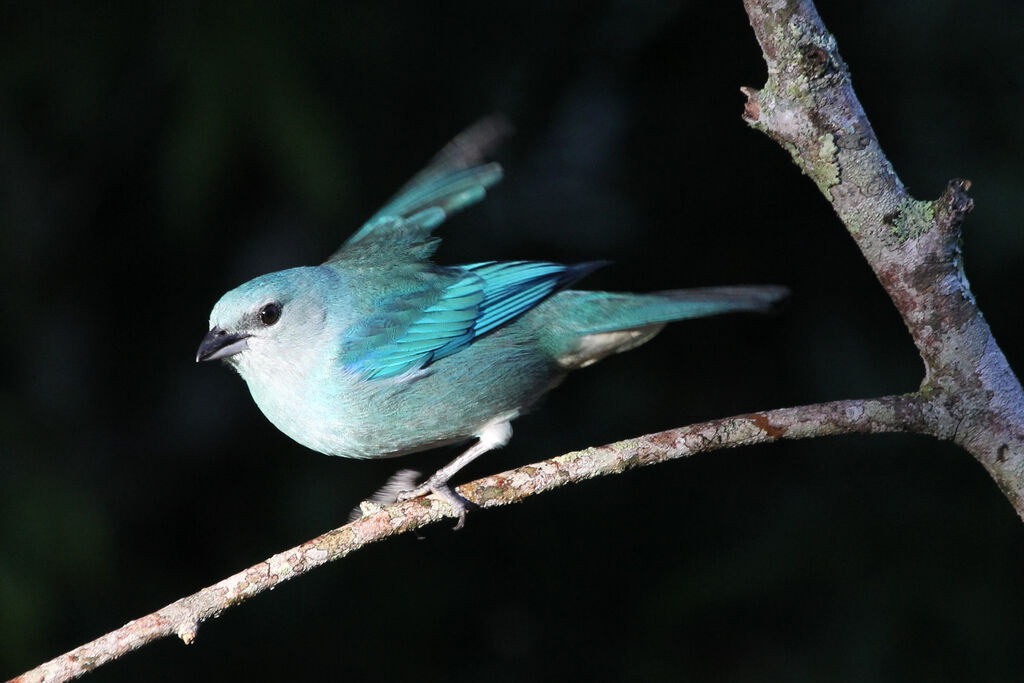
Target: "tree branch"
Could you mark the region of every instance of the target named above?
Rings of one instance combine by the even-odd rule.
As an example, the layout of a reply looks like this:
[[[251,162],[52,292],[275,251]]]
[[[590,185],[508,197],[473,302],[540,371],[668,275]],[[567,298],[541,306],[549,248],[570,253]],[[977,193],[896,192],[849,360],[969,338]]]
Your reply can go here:
[[[715,420],[570,453],[480,479],[458,487],[459,494],[484,509],[515,503],[534,495],[585,480],[684,457],[698,453],[787,439],[799,439],[838,434],[928,431],[927,401],[917,394],[866,400],[842,401],[768,411]],[[156,640],[175,634],[187,644],[193,642],[201,623],[275,586],[376,542],[454,516],[448,505],[438,498],[429,496],[391,505],[267,559],[60,656],[16,678],[9,683],[52,682],[72,679]]]
[[[830,202],[902,316],[926,367],[920,390],[934,416],[926,433],[959,444],[983,464],[1019,514],[1024,519],[1024,391],[993,337],[970,290],[960,252],[961,223],[974,204],[967,194],[969,181],[951,180],[942,196],[933,201],[915,200],[907,191],[884,154],[854,91],[846,64],[810,0],[745,0],[744,4],[768,67],[768,79],[763,89],[742,88],[748,98],[744,118],[784,147]]]
[[[571,453],[459,486],[461,495],[484,508],[507,504],[572,483],[703,452],[765,442],[853,433],[915,432],[957,442],[980,461],[1024,518],[1024,393],[979,311],[963,271],[959,246],[961,222],[972,206],[968,181],[952,180],[940,199],[919,202],[910,196],[885,157],[851,85],[847,68],[810,0],[745,0],[745,5],[768,66],[769,79],[761,90],[746,88],[745,120],[781,144],[831,203],[900,312],[925,364],[925,376],[918,393],[899,396],[834,402],[748,414],[703,423]],[[434,522],[452,513],[444,502],[430,496],[386,507],[253,566],[12,679],[19,682],[69,680],[150,642],[173,634],[190,644],[202,622],[268,589],[372,543]]]

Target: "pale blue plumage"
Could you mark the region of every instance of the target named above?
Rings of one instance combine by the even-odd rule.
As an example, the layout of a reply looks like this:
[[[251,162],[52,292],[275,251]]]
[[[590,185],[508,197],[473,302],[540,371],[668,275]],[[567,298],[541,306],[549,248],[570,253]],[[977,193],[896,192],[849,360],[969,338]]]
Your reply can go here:
[[[238,370],[262,411],[276,426],[298,442],[323,453],[359,458],[390,457],[476,437],[479,442],[408,495],[436,491],[463,514],[465,505],[447,486],[448,477],[482,452],[503,445],[511,435],[510,423],[570,371],[648,341],[668,322],[735,311],[768,310],[785,292],[779,287],[741,287],[680,290],[643,295],[565,290],[600,264],[563,265],[540,261],[490,261],[444,268],[428,260],[439,244],[432,231],[451,213],[479,200],[501,176],[500,166],[480,162],[502,130],[494,121],[487,121],[460,135],[321,266],[295,268],[258,277],[225,294],[211,312],[210,330],[199,349],[197,360],[223,358]]]

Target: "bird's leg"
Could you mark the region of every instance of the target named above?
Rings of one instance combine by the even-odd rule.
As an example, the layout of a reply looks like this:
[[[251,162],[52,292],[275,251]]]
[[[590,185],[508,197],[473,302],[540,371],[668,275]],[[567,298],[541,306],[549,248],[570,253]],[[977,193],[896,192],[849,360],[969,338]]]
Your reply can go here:
[[[448,503],[458,515],[459,520],[455,527],[456,531],[464,526],[468,502],[451,489],[448,482],[453,475],[484,453],[506,445],[511,438],[512,430],[509,421],[489,423],[478,434],[478,441],[451,462],[438,470],[421,485],[411,490],[399,493],[397,497],[399,501],[409,500],[432,492],[436,494]]]
[[[347,522],[352,522],[374,513],[386,506],[396,502],[401,493],[415,486],[422,473],[411,469],[402,469],[391,476],[384,485],[370,497],[351,510]]]

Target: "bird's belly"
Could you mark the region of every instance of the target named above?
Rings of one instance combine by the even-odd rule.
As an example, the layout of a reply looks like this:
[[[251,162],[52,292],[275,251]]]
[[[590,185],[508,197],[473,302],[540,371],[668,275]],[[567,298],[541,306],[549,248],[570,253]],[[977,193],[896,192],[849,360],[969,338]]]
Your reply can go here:
[[[467,364],[477,353],[463,359],[464,352],[441,360],[427,368],[424,376],[409,381],[407,385],[368,393],[367,400],[353,409],[365,415],[351,432],[372,457],[385,457],[418,451],[476,436],[483,427],[497,418],[511,420],[527,410],[542,395],[560,381],[565,373],[547,358],[523,354],[514,354],[482,364]]]
[[[347,374],[338,382],[310,384],[286,397],[279,391],[263,396],[250,384],[255,401],[273,425],[299,443],[324,454],[358,458],[392,457],[471,438],[495,418],[512,419],[528,409],[537,399],[561,380],[565,372],[549,357],[532,349],[503,342],[503,335],[495,334],[482,339],[466,350],[440,360],[409,377],[368,379]]]

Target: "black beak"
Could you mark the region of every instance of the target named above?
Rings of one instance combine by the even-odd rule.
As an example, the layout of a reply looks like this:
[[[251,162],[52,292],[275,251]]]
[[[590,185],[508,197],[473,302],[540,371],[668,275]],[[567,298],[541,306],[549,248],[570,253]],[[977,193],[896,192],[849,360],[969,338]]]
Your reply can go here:
[[[229,333],[221,328],[214,326],[206,335],[199,346],[196,356],[196,362],[211,360],[228,357],[246,349],[247,345],[246,340],[250,335],[245,334]]]

